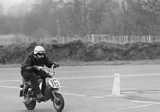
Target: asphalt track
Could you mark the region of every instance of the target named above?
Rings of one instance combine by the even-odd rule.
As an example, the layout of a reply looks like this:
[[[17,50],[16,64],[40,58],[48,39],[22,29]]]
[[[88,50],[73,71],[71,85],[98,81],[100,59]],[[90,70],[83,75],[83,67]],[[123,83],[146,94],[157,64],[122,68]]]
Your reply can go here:
[[[159,112],[160,100],[160,65],[120,65],[84,66],[63,66],[56,69],[57,76],[60,80],[63,86],[61,91],[64,96],[65,100],[65,107],[63,112],[152,112]],[[19,86],[21,78],[19,72],[19,68],[13,68],[9,67],[7,68],[0,68],[0,112],[25,112],[25,108],[22,102],[23,100],[19,96]],[[113,80],[113,73],[120,73],[121,85],[121,96],[116,97],[111,95],[112,86]],[[56,112],[53,108],[52,104],[49,100],[48,102],[37,104],[35,112]]]

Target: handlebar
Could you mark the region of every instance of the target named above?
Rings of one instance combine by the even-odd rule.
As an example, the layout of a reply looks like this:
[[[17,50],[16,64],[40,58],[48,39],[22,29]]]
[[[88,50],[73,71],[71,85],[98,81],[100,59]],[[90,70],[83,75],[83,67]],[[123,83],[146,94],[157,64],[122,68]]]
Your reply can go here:
[[[54,76],[55,74],[55,73],[54,69],[60,66],[58,65],[60,64],[54,64],[50,67],[52,68],[49,68],[45,66],[44,67],[40,66],[35,66],[38,71],[42,71],[50,75],[50,76]]]
[[[60,66],[58,65],[60,64],[54,64],[50,67],[52,68],[44,67],[43,71],[44,71],[52,76],[56,74],[55,73],[54,69]]]

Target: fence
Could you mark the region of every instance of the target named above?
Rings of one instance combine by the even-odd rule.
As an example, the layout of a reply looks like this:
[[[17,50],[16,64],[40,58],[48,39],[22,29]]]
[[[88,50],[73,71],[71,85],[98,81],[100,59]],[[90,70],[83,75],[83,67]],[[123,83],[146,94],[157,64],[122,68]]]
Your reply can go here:
[[[20,35],[16,36],[18,35],[6,36],[2,38],[0,35],[0,45],[12,44],[15,43],[13,44],[20,43],[29,43],[37,41],[43,43],[49,43],[53,42],[62,43],[66,43],[77,40],[80,40],[84,42],[88,42],[97,43],[102,42],[118,44],[135,43],[137,42],[150,43],[160,42],[160,36],[149,36],[151,35],[145,36],[114,36],[103,34],[105,35],[91,34],[93,35],[88,35],[84,37],[77,36],[71,37],[53,37],[43,38],[39,38],[27,37],[23,35]]]
[[[101,42],[112,43],[119,44],[134,43],[140,42],[145,43],[151,43],[160,42],[160,36],[149,36],[151,35],[145,36],[118,36],[102,35],[88,35],[84,37],[77,37],[79,36],[73,37],[61,37],[57,38],[55,37],[51,39],[55,40],[60,43],[66,43],[76,40],[80,40],[84,42],[88,42],[97,43]],[[44,40],[43,41],[44,43]]]

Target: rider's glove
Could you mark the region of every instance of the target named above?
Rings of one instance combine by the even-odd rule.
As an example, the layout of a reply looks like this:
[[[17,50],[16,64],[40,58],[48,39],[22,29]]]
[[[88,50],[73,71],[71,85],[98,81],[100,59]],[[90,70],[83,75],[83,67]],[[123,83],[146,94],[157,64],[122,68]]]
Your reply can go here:
[[[52,78],[52,76],[50,75],[47,76],[50,78]]]
[[[56,68],[60,66],[59,64],[54,63],[53,66],[54,64],[54,68]]]
[[[34,69],[35,69],[39,71],[42,70],[43,67],[40,66],[36,66],[35,64]]]

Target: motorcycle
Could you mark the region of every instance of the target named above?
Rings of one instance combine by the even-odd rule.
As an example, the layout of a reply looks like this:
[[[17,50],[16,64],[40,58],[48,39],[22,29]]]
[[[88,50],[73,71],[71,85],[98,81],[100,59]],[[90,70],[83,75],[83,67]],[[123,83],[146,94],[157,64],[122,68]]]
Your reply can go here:
[[[55,73],[54,68],[57,68],[54,66],[50,67],[52,68],[42,67],[42,70],[50,75],[52,77],[47,77],[45,78],[46,86],[44,89],[43,86],[42,86],[44,82],[43,83],[42,79],[39,79],[39,86],[42,92],[43,89],[43,96],[44,96],[43,100],[40,100],[36,98],[36,95],[32,88],[31,82],[30,81],[28,82],[23,81],[23,84],[21,84],[20,89],[21,89],[20,92],[20,97],[23,97],[24,99],[24,104],[28,111],[29,110],[34,110],[35,106],[36,108],[36,103],[47,102],[45,101],[51,100],[53,103],[53,105],[56,111],[58,112],[62,112],[62,111],[64,107],[64,100],[63,96],[59,91],[59,90],[61,87],[61,85],[59,81],[55,76]],[[28,91],[24,92],[26,88],[27,85],[27,90]]]

